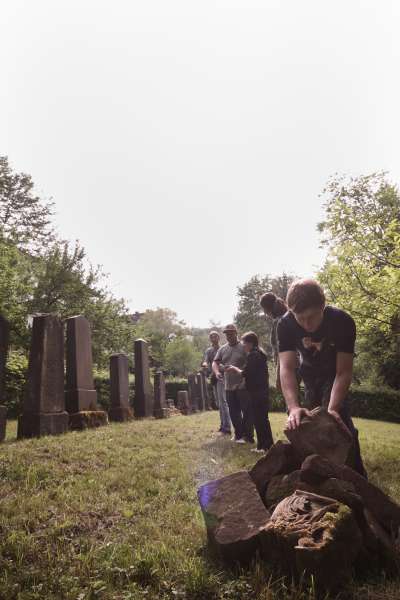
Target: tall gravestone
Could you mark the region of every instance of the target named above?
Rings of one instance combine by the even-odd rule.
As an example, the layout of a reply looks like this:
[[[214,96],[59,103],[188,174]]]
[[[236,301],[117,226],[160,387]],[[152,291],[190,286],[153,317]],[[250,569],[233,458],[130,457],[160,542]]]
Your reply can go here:
[[[91,336],[89,321],[81,315],[68,318],[66,322],[67,339],[66,366],[66,408],[70,416],[69,422],[72,429],[82,429],[107,424],[108,420],[107,413],[98,409],[97,402],[97,393],[94,387]]]
[[[119,353],[121,354],[113,354],[110,358],[110,376],[111,398],[111,404],[109,412],[109,417],[111,421],[123,422],[131,420],[133,417],[133,411],[129,402],[129,379],[128,358],[125,354]]]
[[[199,401],[198,396],[198,387],[195,374],[188,374],[188,387],[189,403],[192,413],[198,410]]]
[[[197,373],[196,376],[196,393],[198,408],[198,410],[203,411],[205,410],[205,401],[204,397],[202,380],[201,373]]]
[[[0,314],[0,442],[4,440],[6,431],[6,422],[7,408],[3,405],[4,397],[5,372],[9,343],[9,322]]]
[[[64,342],[63,325],[61,319],[55,315],[47,314],[33,317],[32,337],[30,351],[26,391],[23,406],[23,412],[18,421],[18,438],[33,437],[44,435],[62,433],[68,430],[68,415],[65,409],[64,384]]]
[[[154,379],[154,402],[153,413],[155,418],[165,418],[170,416],[170,412],[167,404],[166,391],[166,387],[164,375],[162,371],[156,371]]]
[[[197,375],[200,379],[201,401],[202,406],[202,410],[210,410],[210,401],[208,388],[208,384],[206,374],[202,371]]]
[[[136,418],[153,417],[153,392],[150,380],[148,345],[146,341],[142,339],[135,340],[135,386],[134,409],[134,414]]]

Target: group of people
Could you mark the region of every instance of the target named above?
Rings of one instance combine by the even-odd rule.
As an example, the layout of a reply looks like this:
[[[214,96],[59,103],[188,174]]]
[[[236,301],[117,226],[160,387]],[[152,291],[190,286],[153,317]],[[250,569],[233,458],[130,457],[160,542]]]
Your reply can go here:
[[[282,392],[286,402],[289,428],[296,428],[311,409],[323,405],[353,440],[355,462],[354,467],[361,475],[366,476],[361,456],[357,431],[350,416],[348,394],[352,378],[356,333],[355,321],[343,310],[327,305],[323,289],[317,281],[310,279],[301,279],[291,284],[285,301],[271,292],[264,293],[259,302],[266,316],[273,320],[271,342],[274,358],[277,368],[277,386]],[[213,330],[210,334],[211,345],[205,352],[203,367],[208,369],[220,410],[220,435],[231,435],[233,429],[232,440],[239,444],[254,443],[254,428],[257,436],[257,447],[252,451],[262,453],[272,446],[273,438],[268,415],[269,403],[269,382],[267,356],[259,344],[258,336],[253,332],[246,332],[239,341],[237,327],[232,324],[225,326],[226,343],[221,346],[219,333]],[[304,407],[300,403],[300,380],[304,388]]]

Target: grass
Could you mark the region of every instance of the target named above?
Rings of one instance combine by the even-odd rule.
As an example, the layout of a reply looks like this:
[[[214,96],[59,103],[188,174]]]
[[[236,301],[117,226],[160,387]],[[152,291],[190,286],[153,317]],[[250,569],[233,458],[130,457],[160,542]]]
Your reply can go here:
[[[15,442],[16,423],[8,423],[7,441],[0,447],[0,600],[66,599],[71,600],[134,600],[138,599],[237,600],[312,600],[313,590],[301,590],[281,580],[273,580],[263,564],[256,564],[248,571],[237,574],[226,569],[208,552],[203,520],[196,498],[196,487],[204,481],[251,466],[256,460],[247,447],[238,447],[214,435],[219,421],[216,411],[161,421],[150,420],[112,425],[93,431]],[[371,479],[396,499],[400,499],[400,484],[396,467],[400,453],[400,425],[358,419],[362,449]],[[400,598],[399,583],[381,580],[352,588],[346,597],[362,600],[390,600]],[[281,437],[285,416],[273,413],[271,420],[275,437]]]

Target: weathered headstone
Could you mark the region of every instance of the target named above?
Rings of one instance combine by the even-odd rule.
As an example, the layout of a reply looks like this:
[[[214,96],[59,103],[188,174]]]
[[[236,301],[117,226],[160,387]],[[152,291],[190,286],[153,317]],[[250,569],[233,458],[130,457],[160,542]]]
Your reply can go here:
[[[205,410],[205,400],[204,396],[203,389],[201,374],[197,372],[195,382],[196,389],[195,387],[195,393],[197,402],[197,406],[198,410],[203,411]]]
[[[6,427],[6,421],[7,411],[6,407],[2,405],[4,398],[5,372],[9,342],[9,322],[0,314],[0,442],[5,439]]]
[[[268,450],[267,454],[260,459],[253,467],[250,472],[250,476],[256,485],[261,496],[264,497],[265,491],[268,484],[272,477],[282,474],[287,474],[299,468],[302,463],[296,458],[293,447],[290,443],[279,440]]]
[[[128,357],[124,354],[120,353],[118,354],[113,354],[110,358],[110,377],[111,399],[111,404],[109,412],[109,417],[111,421],[122,422],[131,420],[133,417],[133,411],[129,402],[129,378]]]
[[[200,386],[202,397],[202,401],[203,410],[211,410],[211,402],[209,393],[207,377],[204,371],[200,371],[199,375],[200,379]]]
[[[66,319],[67,338],[66,342],[66,407],[70,417],[69,421],[71,429],[83,429],[108,424],[108,417],[106,412],[98,409],[97,402],[97,393],[94,387],[91,336],[89,321],[84,317],[80,315]]]
[[[322,408],[317,408],[311,411],[311,416],[303,418],[299,426],[294,429],[285,429],[285,434],[293,446],[298,456],[303,459],[312,454],[317,454],[328,459],[335,464],[344,464],[348,458],[353,441],[350,432],[346,432],[338,423],[334,417]]]
[[[207,482],[198,489],[198,497],[205,521],[209,541],[215,547],[222,558],[232,562],[249,562],[261,547],[261,538],[268,524],[270,516],[260,498],[255,485],[247,472],[241,471],[214,481]]]
[[[266,535],[262,537],[263,553],[271,563],[299,578],[303,575],[313,576],[319,589],[334,590],[350,578],[353,570],[353,564],[362,546],[362,536],[353,513],[350,508],[332,499],[303,491],[298,490],[281,501],[274,511],[266,528]]]
[[[18,421],[18,438],[33,437],[44,435],[62,433],[68,430],[68,415],[65,409],[64,384],[64,344],[63,325],[60,318],[55,315],[47,314],[33,317],[33,323],[26,391],[23,406],[23,412]]]
[[[192,413],[198,410],[199,401],[198,396],[198,387],[196,379],[196,374],[193,373],[188,375],[188,386],[189,402]]]
[[[170,415],[169,409],[167,405],[166,394],[166,387],[164,375],[162,371],[156,371],[154,378],[154,405],[153,409],[154,417],[159,419],[169,417]]]
[[[149,366],[148,343],[142,339],[135,340],[135,385],[134,408],[134,413],[136,418],[150,417],[153,416],[153,406],[154,402],[153,397],[153,391],[151,386]]]
[[[188,415],[192,412],[190,411],[189,396],[188,391],[184,390],[179,390],[177,396],[177,407],[180,411],[183,415]]]

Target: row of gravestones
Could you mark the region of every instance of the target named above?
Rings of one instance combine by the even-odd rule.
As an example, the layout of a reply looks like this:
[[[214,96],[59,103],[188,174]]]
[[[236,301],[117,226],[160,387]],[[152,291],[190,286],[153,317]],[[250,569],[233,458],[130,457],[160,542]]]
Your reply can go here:
[[[33,317],[32,333],[26,389],[22,413],[18,420],[18,438],[32,437],[62,433],[70,429],[78,430],[107,424],[108,414],[97,407],[97,395],[94,385],[90,325],[84,316],[76,316],[66,319],[66,387],[64,383],[64,323],[57,315],[45,314]],[[167,417],[173,414],[190,414],[199,410],[206,410],[212,408],[205,373],[190,375],[188,379],[188,391],[178,391],[178,411],[171,400],[167,400],[165,379],[162,371],[156,372],[154,380],[154,393],[151,385],[147,341],[135,340],[135,393],[132,412],[129,400],[129,384],[128,357],[124,354],[115,354],[110,357],[110,374],[111,402],[109,417],[113,422],[153,416],[157,418]],[[4,390],[4,377],[9,341],[9,326],[7,321],[0,315],[0,442],[5,438],[6,416],[6,407],[1,406]]]

